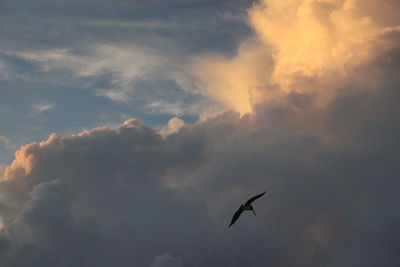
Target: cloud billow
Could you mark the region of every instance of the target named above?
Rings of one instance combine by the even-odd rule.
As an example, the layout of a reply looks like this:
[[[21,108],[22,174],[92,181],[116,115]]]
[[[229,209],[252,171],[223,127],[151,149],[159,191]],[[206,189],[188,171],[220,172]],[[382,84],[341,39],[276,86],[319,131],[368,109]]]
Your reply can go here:
[[[4,171],[2,185],[2,215],[6,225],[3,230],[2,263],[7,266],[33,266],[59,265],[70,266],[83,263],[88,266],[102,264],[135,265],[140,266],[161,261],[158,255],[171,254],[171,261],[190,266],[207,266],[256,264],[286,266],[319,266],[326,261],[326,266],[342,266],[382,262],[387,266],[396,266],[399,250],[397,225],[400,219],[396,211],[399,202],[397,152],[399,128],[394,104],[399,97],[394,83],[390,86],[386,79],[381,81],[388,86],[378,93],[353,90],[338,93],[334,101],[322,111],[313,105],[299,106],[293,95],[288,96],[286,103],[273,106],[258,106],[253,114],[241,117],[233,112],[192,125],[188,124],[164,139],[153,129],[136,120],[131,120],[114,129],[100,128],[69,137],[52,136],[45,142],[27,145],[18,151],[16,160]],[[242,217],[236,228],[226,229],[231,213],[241,201],[260,189],[267,190],[266,198],[256,204],[257,218]],[[308,101],[312,103],[312,96],[303,95]],[[370,119],[371,113],[377,120]]]
[[[266,79],[252,92],[251,113],[241,114],[231,111],[191,124],[175,119],[160,132],[136,119],[131,119],[116,128],[102,127],[66,137],[53,134],[46,141],[25,145],[17,151],[13,162],[3,170],[0,186],[0,212],[4,224],[0,238],[0,263],[5,266],[268,266],[398,266],[400,251],[399,234],[400,173],[398,165],[400,137],[398,110],[400,80],[396,72],[400,64],[397,27],[386,28],[373,33],[372,39],[361,42],[362,53],[347,61],[345,73],[329,64],[327,69],[318,64],[310,66],[307,73],[292,72],[278,73],[276,57],[268,73],[276,78]],[[267,194],[253,205],[258,216],[244,214],[233,228],[226,228],[232,215],[239,204],[256,193],[265,190]],[[229,63],[224,62],[220,78],[229,70]],[[225,83],[212,78],[209,87]],[[238,62],[250,63],[253,57],[233,61]],[[202,82],[207,81],[208,73],[202,74]],[[204,64],[220,64],[206,60]],[[255,78],[245,72],[245,78]]]

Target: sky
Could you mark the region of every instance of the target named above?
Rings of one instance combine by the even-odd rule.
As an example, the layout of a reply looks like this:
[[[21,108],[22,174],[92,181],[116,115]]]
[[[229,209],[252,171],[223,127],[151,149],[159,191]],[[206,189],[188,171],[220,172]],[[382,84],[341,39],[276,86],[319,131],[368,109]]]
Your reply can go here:
[[[399,153],[400,138],[400,76],[400,3],[395,0],[301,0],[215,1],[199,0],[171,1],[101,0],[33,1],[18,0],[0,2],[0,234],[0,266],[256,266],[295,267],[400,266],[400,260],[400,181]],[[246,211],[232,227],[227,227],[236,209],[249,198],[264,191],[265,195],[254,203],[255,215]]]
[[[204,109],[223,110],[204,91],[186,71],[191,57],[208,53],[218,53],[229,55],[235,53],[237,43],[252,33],[246,24],[246,10],[252,3],[248,1],[142,1],[89,1],[18,1],[1,1],[0,80],[1,93],[0,112],[1,136],[8,139],[10,144],[18,146],[43,139],[53,132],[67,135],[103,125],[115,126],[132,117],[138,117],[150,125],[160,129],[172,117],[179,116],[193,123]],[[0,144],[1,153],[0,164],[10,164],[14,151],[3,140]]]

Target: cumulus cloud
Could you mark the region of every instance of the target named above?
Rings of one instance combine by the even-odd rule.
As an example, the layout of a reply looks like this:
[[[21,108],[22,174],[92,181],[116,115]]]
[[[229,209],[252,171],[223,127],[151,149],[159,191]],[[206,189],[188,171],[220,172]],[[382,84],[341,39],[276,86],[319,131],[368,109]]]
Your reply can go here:
[[[400,79],[397,72],[400,65],[398,20],[372,1],[361,8],[359,1],[292,1],[283,3],[275,1],[259,2],[249,10],[250,22],[261,40],[240,48],[236,58],[199,58],[196,62],[212,69],[202,71],[194,67],[194,74],[216,97],[234,110],[189,125],[174,117],[166,127],[171,134],[164,135],[137,119],[129,119],[116,128],[101,127],[65,137],[53,133],[47,140],[22,146],[16,153],[14,161],[2,171],[0,186],[0,211],[4,226],[0,233],[0,263],[4,266],[91,266],[106,265],[129,266],[328,266],[398,266],[400,251],[399,213],[400,187],[398,160],[400,129],[399,125]],[[240,203],[256,193],[264,190],[268,193],[254,204],[258,216],[244,214],[233,228],[227,228],[232,214]],[[279,28],[286,25],[300,27],[316,27],[315,37]],[[353,26],[355,43],[342,36],[340,23],[349,23]],[[348,57],[333,53],[337,46],[350,48],[359,47],[356,54]],[[308,43],[323,58],[323,62],[306,52],[303,45]],[[324,30],[334,28],[340,41],[328,39]],[[367,16],[371,17],[372,28],[355,23]],[[272,21],[263,33],[254,21]],[[231,89],[240,96],[225,96],[236,81],[244,86]],[[380,1],[381,5],[396,9],[399,5],[393,1]],[[306,42],[295,42],[293,47],[284,40],[293,36]],[[280,31],[284,37],[270,41],[268,36]],[[300,61],[307,62],[304,68],[297,67]],[[235,72],[241,65],[251,68]],[[288,19],[287,25],[277,18]]]
[[[166,136],[172,133],[175,133],[185,125],[185,122],[181,119],[177,117],[174,117],[169,120],[166,126],[163,127],[160,132],[161,135]]]
[[[255,33],[255,37],[246,41],[239,47],[236,55],[231,58],[223,58],[204,56],[197,58],[193,64],[193,75],[198,78],[209,91],[209,94],[229,107],[243,114],[253,111],[253,106],[258,104],[281,99],[281,93],[296,92],[311,92],[320,91],[317,95],[320,104],[326,104],[337,89],[352,75],[354,70],[365,65],[375,57],[377,52],[377,45],[383,51],[394,45],[397,40],[386,38],[399,32],[400,19],[397,15],[400,11],[400,6],[395,1],[372,1],[344,0],[332,1],[302,0],[284,1],[267,0],[256,2],[248,11],[248,22]]]
[[[6,167],[2,176],[2,216],[7,228],[2,234],[6,245],[1,257],[2,265],[23,266],[28,263],[32,266],[74,265],[78,264],[95,265],[101,264],[127,266],[135,265],[140,266],[149,265],[155,257],[167,250],[176,255],[191,253],[196,254],[203,250],[202,243],[186,245],[191,240],[199,240],[208,236],[206,229],[210,226],[206,207],[198,194],[182,190],[166,188],[159,177],[161,172],[170,165],[169,155],[164,155],[162,141],[158,133],[138,120],[131,119],[116,129],[99,128],[92,131],[88,131],[66,138],[53,134],[45,141],[24,146],[16,154],[16,158],[10,166]],[[180,244],[174,248],[169,245],[177,242]],[[104,168],[99,168],[100,161],[104,163]]]
[[[199,80],[201,86],[205,87],[208,94],[220,101],[227,107],[238,111],[242,114],[252,112],[252,92],[258,87],[265,84],[268,72],[271,71],[273,64],[271,57],[267,49],[254,40],[250,40],[245,42],[239,47],[237,56],[233,58],[225,58],[215,55],[202,56],[194,59],[193,75]]]
[[[25,266],[28,261],[30,266],[63,265],[72,266],[83,262],[88,265],[115,264],[123,266],[156,264],[164,260],[175,262],[172,258],[161,257],[166,251],[187,266],[253,265],[274,266],[319,266],[325,262],[330,266],[341,266],[383,262],[388,266],[396,266],[399,251],[397,226],[400,220],[396,211],[399,198],[397,152],[399,130],[396,104],[399,99],[396,83],[377,94],[354,90],[342,92],[327,109],[322,110],[310,104],[298,104],[312,102],[312,95],[289,95],[285,104],[274,106],[259,106],[253,114],[241,117],[236,113],[229,113],[191,125],[184,125],[178,132],[163,139],[155,130],[135,118],[116,128],[100,128],[68,137],[52,135],[45,141],[24,146],[17,152],[15,161],[4,170],[1,186],[1,212],[5,225],[2,234],[2,264],[6,266]],[[226,228],[231,215],[240,203],[256,192],[266,189],[268,194],[256,204],[257,217],[243,216],[234,228]],[[369,114],[374,114],[376,120],[371,120]]]
[[[284,2],[265,0],[254,6],[249,11],[249,21],[259,37],[266,45],[270,45],[274,50],[275,67],[273,78],[275,82],[283,83],[294,74],[299,73],[305,76],[310,77],[330,71],[345,73],[356,63],[372,55],[365,49],[369,43],[378,40],[381,34],[388,31],[398,31],[400,20],[396,14],[400,11],[400,6],[392,1],[367,1],[369,2],[355,0],[335,1],[297,0]]]

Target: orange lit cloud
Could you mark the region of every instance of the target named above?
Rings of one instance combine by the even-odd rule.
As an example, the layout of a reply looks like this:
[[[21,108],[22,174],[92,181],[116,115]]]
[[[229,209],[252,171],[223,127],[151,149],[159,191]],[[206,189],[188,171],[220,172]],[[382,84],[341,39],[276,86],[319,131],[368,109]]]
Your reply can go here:
[[[254,40],[244,42],[239,48],[237,56],[233,58],[226,58],[219,56],[213,55],[197,58],[195,61],[194,75],[206,89],[208,94],[220,101],[228,107],[234,109],[242,114],[252,112],[252,91],[256,89],[260,84],[264,84],[268,78],[268,70],[272,70],[273,65],[267,49]]]
[[[229,107],[243,114],[252,111],[255,104],[276,98],[276,91],[273,95],[271,88],[278,88],[284,93],[310,91],[309,86],[303,81],[309,79],[318,80],[318,86],[312,86],[314,91],[318,87],[322,89],[319,96],[325,102],[330,90],[335,90],[341,82],[340,80],[351,74],[352,70],[370,59],[376,52],[369,49],[372,43],[379,39],[381,35],[391,31],[398,32],[400,23],[400,8],[391,2],[350,0],[291,0],[287,1],[273,0],[261,0],[248,10],[248,18],[249,24],[255,32],[257,41],[246,41],[239,47],[237,55],[230,59],[206,56],[197,61],[195,75],[207,89],[209,94]]]
[[[181,119],[177,117],[174,117],[169,120],[166,126],[165,126],[161,129],[160,134],[165,137],[166,136],[167,136],[170,134],[175,133],[185,125],[185,122]]]
[[[383,4],[379,1],[339,0],[294,0],[288,1],[264,0],[259,4],[255,5],[248,11],[250,24],[264,44],[274,47],[274,58],[276,62],[274,77],[275,81],[282,82],[288,76],[297,73],[308,76],[318,75],[327,71],[345,72],[348,63],[355,58],[366,56],[362,50],[363,45],[376,35],[391,27],[395,27],[400,24],[399,8],[387,2]]]

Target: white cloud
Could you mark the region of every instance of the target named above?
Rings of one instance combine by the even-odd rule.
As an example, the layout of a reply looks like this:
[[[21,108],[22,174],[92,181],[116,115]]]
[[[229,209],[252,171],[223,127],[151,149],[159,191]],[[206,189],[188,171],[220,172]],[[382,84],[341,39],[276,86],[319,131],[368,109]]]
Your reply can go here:
[[[111,79],[111,85],[115,88],[105,89],[98,89],[98,95],[107,97],[114,101],[125,102],[129,100],[129,94],[133,92],[135,83],[139,79],[148,79],[148,76],[153,74],[157,69],[166,64],[167,59],[150,49],[136,46],[128,46],[97,44],[88,47],[86,53],[78,54],[70,49],[61,48],[50,50],[17,52],[7,51],[2,52],[35,62],[40,65],[42,71],[46,72],[53,71],[67,71],[76,78],[89,77],[93,82],[105,75],[110,75]]]
[[[113,101],[118,102],[124,103],[128,103],[131,98],[127,92],[119,89],[113,89],[109,90],[105,89],[100,89],[98,90],[97,91],[96,96],[101,96],[106,97]]]
[[[32,105],[32,108],[35,115],[38,115],[53,108],[54,108],[55,105],[53,103],[43,102],[41,103],[39,103]]]

